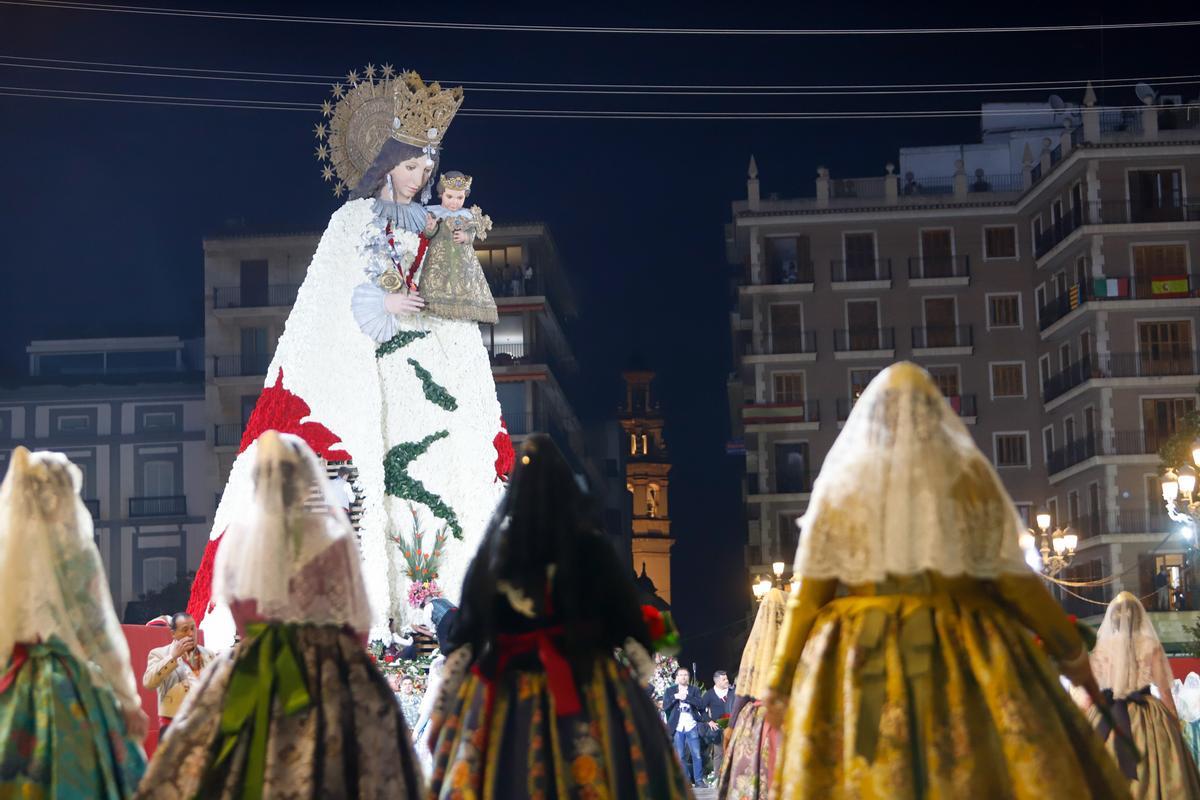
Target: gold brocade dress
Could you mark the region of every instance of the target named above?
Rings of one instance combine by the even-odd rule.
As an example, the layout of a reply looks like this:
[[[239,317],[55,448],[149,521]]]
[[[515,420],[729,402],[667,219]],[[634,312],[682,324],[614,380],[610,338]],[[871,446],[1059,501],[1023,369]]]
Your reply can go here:
[[[419,293],[426,302],[426,309],[429,313],[447,319],[470,320],[494,325],[498,319],[497,308],[485,275],[472,244],[474,237],[485,238],[486,232],[482,215],[477,219],[451,214],[441,218],[436,231],[430,241],[419,279]],[[454,243],[453,234],[456,230],[464,230],[471,239],[465,243]]]
[[[1078,655],[1083,642],[1035,575],[1004,575],[993,581],[926,572],[848,588],[848,595],[836,598],[838,581],[803,579],[801,591],[792,594],[769,686],[775,693],[790,695],[772,796],[784,800],[796,798],[987,798],[1129,798],[1128,786],[1091,727],[1065,691],[1046,653],[1057,658]]]

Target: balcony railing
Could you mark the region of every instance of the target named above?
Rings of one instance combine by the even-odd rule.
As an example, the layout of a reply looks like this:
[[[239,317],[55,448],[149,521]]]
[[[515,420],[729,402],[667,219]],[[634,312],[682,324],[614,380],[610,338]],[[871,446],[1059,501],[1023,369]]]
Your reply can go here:
[[[1112,431],[1081,437],[1052,452],[1048,461],[1048,471],[1052,474],[1060,472],[1094,457],[1137,455],[1148,455],[1156,453],[1158,448],[1169,437],[1149,434],[1143,431]]]
[[[774,477],[774,493],[782,494],[795,493],[809,493],[812,489],[812,476],[809,471],[805,471],[776,473]]]
[[[968,191],[972,193],[993,192],[1022,192],[1024,188],[1021,173],[1011,173],[1009,174],[986,174],[972,177],[968,185]]]
[[[1163,204],[1132,203],[1123,196],[1101,198],[1099,213],[1100,224],[1140,224],[1200,221],[1200,201],[1191,200],[1186,202],[1179,196],[1164,198]]]
[[[938,256],[908,257],[908,276],[911,280],[949,278],[965,278],[970,276],[970,263],[968,255],[957,255],[953,256]]]
[[[890,327],[873,329],[868,328],[848,330],[844,329],[834,330],[835,352],[844,352],[888,350],[895,349],[894,329]]]
[[[1172,529],[1170,518],[1160,509],[1151,508],[1142,510],[1130,509],[1118,510],[1114,519],[1110,520],[1107,514],[1085,515],[1067,523],[1081,539],[1109,534],[1166,532]]]
[[[219,309],[290,306],[295,303],[298,285],[284,284],[255,287],[238,286],[224,287],[214,287],[214,308]]]
[[[1165,354],[1145,354],[1139,353],[1086,356],[1050,378],[1043,388],[1043,401],[1048,403],[1090,380],[1099,379],[1198,375],[1194,353],[1184,351]]]
[[[156,497],[129,497],[129,517],[170,516],[186,516],[186,496],[158,496]]]
[[[973,346],[973,325],[960,325],[958,326],[945,326],[913,327],[912,332],[912,348],[917,349],[968,347]]]
[[[1200,297],[1200,276],[1174,274],[1147,278],[1130,279],[1126,276],[1112,278],[1105,276],[1090,279],[1073,285],[1042,307],[1039,312],[1039,325],[1041,330],[1045,330],[1083,304],[1090,302],[1113,302],[1131,300],[1175,299],[1185,297]]]
[[[1035,257],[1041,258],[1085,223],[1088,218],[1087,203],[1082,206],[1074,206],[1067,209],[1064,216],[1055,220],[1035,238]]]
[[[546,294],[545,282],[542,278],[540,271],[534,270],[532,277],[527,278],[512,272],[507,277],[501,274],[497,274],[494,269],[485,270],[485,276],[494,298],[513,297],[541,296]]]
[[[503,366],[528,363],[538,361],[541,354],[541,348],[529,346],[524,342],[505,344],[491,344],[485,345],[488,351],[491,362],[494,366]]]
[[[818,399],[781,399],[777,398],[773,403],[753,403],[744,405],[741,412],[744,424],[801,423],[820,423],[819,403]]]
[[[1142,130],[1142,114],[1140,109],[1121,109],[1117,110],[1105,110],[1100,112],[1100,133],[1133,133],[1140,134]]]
[[[1052,149],[1050,153],[1051,165],[1057,165],[1062,159],[1062,146],[1061,143]]]
[[[754,353],[759,355],[772,354],[811,354],[817,352],[816,331],[783,328],[770,331],[768,335],[760,338],[755,342]]]
[[[886,193],[885,184],[886,177],[877,177],[835,179],[830,181],[830,196],[835,199],[855,198],[870,199],[883,199]]]
[[[767,283],[775,285],[805,284],[814,282],[814,266],[811,260],[797,261],[787,261],[767,264]]]
[[[914,177],[910,178],[906,176],[900,180],[899,193],[903,196],[943,195],[952,194],[954,190],[954,176]]]
[[[260,376],[266,373],[272,357],[269,353],[242,353],[234,354],[213,356],[214,372],[214,377],[227,377]]]
[[[220,447],[239,446],[241,442],[244,431],[244,426],[240,424],[219,424],[214,426],[214,445]]]
[[[95,520],[100,518],[100,503],[99,499],[83,499],[82,501],[92,517]]]
[[[891,259],[886,257],[881,259],[867,259],[833,260],[831,264],[831,280],[835,283],[872,281],[890,281],[892,278]]]

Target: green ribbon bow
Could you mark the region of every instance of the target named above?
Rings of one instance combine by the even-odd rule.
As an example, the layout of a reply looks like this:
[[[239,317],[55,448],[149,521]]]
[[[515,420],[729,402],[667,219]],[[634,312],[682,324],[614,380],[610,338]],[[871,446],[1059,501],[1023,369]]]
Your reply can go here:
[[[285,714],[293,714],[310,707],[311,701],[294,647],[292,627],[285,625],[258,623],[247,626],[247,640],[243,645],[244,651],[234,668],[220,722],[221,747],[210,771],[215,772],[234,750],[245,727],[251,726],[249,755],[241,797],[245,800],[259,800],[263,796],[266,753],[270,715],[273,699],[278,698]]]

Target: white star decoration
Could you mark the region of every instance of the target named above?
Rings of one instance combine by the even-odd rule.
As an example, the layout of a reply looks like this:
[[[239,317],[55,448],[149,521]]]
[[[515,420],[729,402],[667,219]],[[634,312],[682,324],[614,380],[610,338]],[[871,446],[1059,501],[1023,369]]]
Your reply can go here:
[[[333,112],[333,107],[331,103],[327,100],[323,101],[321,108],[322,115],[327,118],[332,116]]]
[[[327,131],[326,126],[322,123],[317,123],[314,128],[314,132],[316,136],[319,140],[324,140],[326,136]]]
[[[376,72],[376,69],[374,65],[370,63],[364,69],[364,76],[369,80],[373,80]]]
[[[325,165],[322,170],[322,175],[323,179],[327,182],[332,181],[334,174],[332,167],[329,165]]]
[[[387,79],[389,79],[393,77],[395,73],[393,66],[389,64],[384,64],[382,68],[382,76]]]

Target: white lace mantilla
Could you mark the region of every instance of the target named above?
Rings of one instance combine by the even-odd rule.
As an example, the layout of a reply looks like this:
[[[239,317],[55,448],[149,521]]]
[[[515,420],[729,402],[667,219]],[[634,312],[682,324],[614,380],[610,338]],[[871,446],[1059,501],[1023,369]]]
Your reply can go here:
[[[1002,573],[1029,573],[1018,543],[1023,526],[1012,502],[987,458],[980,452],[965,427],[924,371],[912,364],[897,364],[880,374],[862,395],[829,453],[814,486],[811,502],[800,523],[802,533],[795,564],[797,573],[807,578],[832,579],[855,585],[881,581],[888,575],[905,575],[930,570],[949,576],[965,575],[991,579]]]

